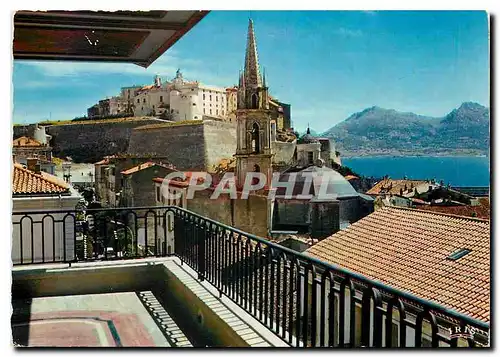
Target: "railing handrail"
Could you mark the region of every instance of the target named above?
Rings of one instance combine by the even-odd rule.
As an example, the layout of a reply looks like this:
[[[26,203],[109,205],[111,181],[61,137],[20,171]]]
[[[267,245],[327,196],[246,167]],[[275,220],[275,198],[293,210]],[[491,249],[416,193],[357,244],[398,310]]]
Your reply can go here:
[[[452,309],[431,301],[423,299],[410,293],[394,288],[374,279],[371,279],[350,270],[331,263],[322,261],[318,259],[272,242],[252,234],[227,225],[183,208],[176,206],[167,205],[167,206],[126,207],[85,209],[85,213],[100,212],[147,210],[167,209],[181,211],[197,217],[222,227],[235,233],[245,236],[270,247],[284,252],[296,257],[301,260],[310,262],[324,269],[332,270],[354,279],[360,282],[380,289],[385,292],[401,297],[410,301],[421,305],[425,308],[443,313],[453,318],[464,321],[470,325],[486,330],[490,329],[490,323],[475,319],[469,316]],[[72,210],[36,211],[17,212],[13,212],[13,215],[42,214],[78,212],[82,212],[76,209]]]

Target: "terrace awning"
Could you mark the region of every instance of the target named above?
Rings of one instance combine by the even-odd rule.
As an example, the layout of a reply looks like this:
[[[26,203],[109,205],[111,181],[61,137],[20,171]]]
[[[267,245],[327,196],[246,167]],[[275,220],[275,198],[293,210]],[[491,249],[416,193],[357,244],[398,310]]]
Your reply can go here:
[[[14,59],[39,60],[101,61],[124,62],[134,63],[147,68],[152,63],[202,19],[206,16],[209,11],[194,11],[118,11],[114,12],[100,11],[17,11],[14,17],[14,36],[13,51]]]

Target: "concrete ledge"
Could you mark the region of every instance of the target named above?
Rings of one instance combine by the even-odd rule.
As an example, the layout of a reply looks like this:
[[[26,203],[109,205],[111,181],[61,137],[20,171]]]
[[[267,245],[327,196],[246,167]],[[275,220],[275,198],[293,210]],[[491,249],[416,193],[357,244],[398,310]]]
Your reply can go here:
[[[220,333],[220,336],[216,336],[224,346],[239,347],[290,347],[288,344],[278,337],[266,327],[245,311],[226,297],[218,298],[219,294],[216,288],[206,281],[200,282],[197,278],[197,274],[186,265],[180,265],[179,260],[175,259],[162,263],[165,267],[170,279],[182,283],[189,294],[193,296],[197,301],[197,305],[202,305],[202,310],[205,326],[215,333]],[[215,332],[212,328],[216,328]]]

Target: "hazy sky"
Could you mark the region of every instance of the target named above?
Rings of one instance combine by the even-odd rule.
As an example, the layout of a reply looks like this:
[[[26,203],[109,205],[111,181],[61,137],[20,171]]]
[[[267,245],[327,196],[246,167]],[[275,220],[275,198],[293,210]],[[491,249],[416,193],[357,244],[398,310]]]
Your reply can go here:
[[[295,127],[303,131],[309,122],[312,129],[320,133],[346,118],[353,113],[374,105],[431,116],[442,116],[466,101],[474,101],[489,107],[489,75],[488,22],[486,12],[446,11],[379,11],[213,11],[152,65],[147,70],[132,64],[15,61],[13,72],[14,94],[14,123],[34,122],[46,119],[65,120],[86,114],[86,109],[107,96],[118,95],[121,86],[152,83],[155,73],[166,79],[174,77],[176,69],[180,68],[186,78],[211,85],[226,86],[237,84],[239,70],[243,65],[249,16],[254,20],[260,64],[266,71],[266,79],[272,95],[292,105],[292,120]]]

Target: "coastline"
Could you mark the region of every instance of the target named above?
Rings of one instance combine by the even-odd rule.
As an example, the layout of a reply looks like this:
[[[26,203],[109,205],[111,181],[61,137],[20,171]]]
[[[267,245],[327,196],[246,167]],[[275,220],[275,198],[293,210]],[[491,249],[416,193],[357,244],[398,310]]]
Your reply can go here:
[[[409,155],[401,154],[381,154],[377,153],[373,154],[366,154],[346,155],[342,155],[342,152],[340,156],[341,159],[364,158],[415,158],[419,157],[436,158],[481,158],[479,157],[487,158],[490,156],[486,154],[465,155],[467,154],[441,154],[443,155],[436,154],[432,155],[422,154],[407,154]]]

